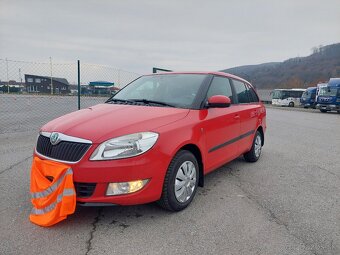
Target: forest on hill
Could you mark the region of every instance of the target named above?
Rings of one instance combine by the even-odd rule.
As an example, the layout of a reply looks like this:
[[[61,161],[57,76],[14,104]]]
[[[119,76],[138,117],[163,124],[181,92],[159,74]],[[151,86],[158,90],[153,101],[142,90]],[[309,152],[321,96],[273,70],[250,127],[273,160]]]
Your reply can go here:
[[[340,43],[330,45],[315,47],[312,50],[312,54],[306,57],[300,57],[292,58],[282,62],[274,62],[255,65],[240,66],[223,70],[221,71],[236,75],[246,79],[259,89],[286,88],[304,88],[314,86],[320,82],[328,81],[332,77],[340,77]]]

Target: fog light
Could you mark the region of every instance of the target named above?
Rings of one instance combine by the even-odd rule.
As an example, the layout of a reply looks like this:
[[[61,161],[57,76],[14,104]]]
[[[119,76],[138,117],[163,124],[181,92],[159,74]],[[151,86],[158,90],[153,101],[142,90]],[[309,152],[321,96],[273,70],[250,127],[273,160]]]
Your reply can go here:
[[[147,179],[145,180],[139,180],[127,182],[113,183],[109,183],[106,193],[106,195],[112,196],[113,195],[119,195],[132,193],[137,191],[141,189],[146,185],[149,180]]]

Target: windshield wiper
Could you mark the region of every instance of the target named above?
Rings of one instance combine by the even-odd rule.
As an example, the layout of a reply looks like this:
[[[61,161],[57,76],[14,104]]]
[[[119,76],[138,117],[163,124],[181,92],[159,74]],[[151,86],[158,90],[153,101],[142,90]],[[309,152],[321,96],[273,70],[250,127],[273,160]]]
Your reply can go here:
[[[109,98],[105,103],[113,102],[117,102],[128,103],[133,104],[134,102],[134,101],[122,99],[113,98]]]
[[[146,104],[155,104],[165,106],[171,107],[175,107],[174,105],[159,101],[150,100],[146,99],[130,99],[131,101],[136,102],[140,102]]]

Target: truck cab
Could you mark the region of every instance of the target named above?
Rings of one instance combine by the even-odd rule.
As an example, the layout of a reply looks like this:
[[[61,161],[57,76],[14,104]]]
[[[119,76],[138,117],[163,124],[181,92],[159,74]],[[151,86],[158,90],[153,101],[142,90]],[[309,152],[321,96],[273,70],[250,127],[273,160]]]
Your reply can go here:
[[[324,86],[320,87],[317,96],[317,101],[316,108],[320,109],[321,112],[336,111],[340,114],[340,78],[331,78],[328,83],[327,86]]]
[[[306,89],[306,90],[302,95],[300,99],[301,106],[303,106],[305,108],[315,108],[316,106],[316,94],[317,88],[315,87],[310,87]]]

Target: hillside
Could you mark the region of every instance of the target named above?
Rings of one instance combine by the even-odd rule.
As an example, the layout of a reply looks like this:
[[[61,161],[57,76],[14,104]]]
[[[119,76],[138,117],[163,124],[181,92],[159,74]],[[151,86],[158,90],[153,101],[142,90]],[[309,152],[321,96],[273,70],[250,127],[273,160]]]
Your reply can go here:
[[[319,81],[327,81],[331,77],[340,77],[340,43],[330,45],[317,48],[313,48],[313,52],[310,56],[304,57],[292,58],[282,62],[273,62],[256,65],[252,65],[242,66],[226,69],[222,71],[243,77],[249,81],[256,87],[261,89],[268,88],[289,88],[308,87],[316,85]]]

